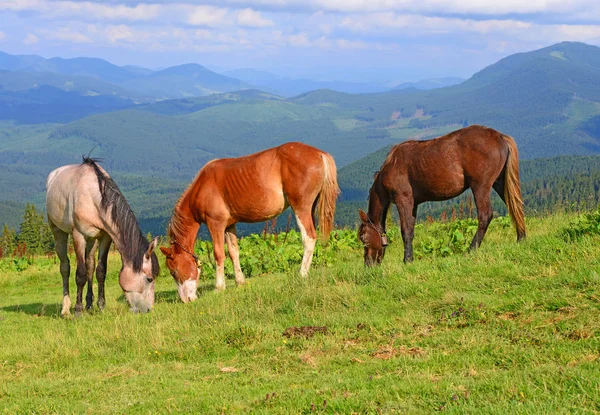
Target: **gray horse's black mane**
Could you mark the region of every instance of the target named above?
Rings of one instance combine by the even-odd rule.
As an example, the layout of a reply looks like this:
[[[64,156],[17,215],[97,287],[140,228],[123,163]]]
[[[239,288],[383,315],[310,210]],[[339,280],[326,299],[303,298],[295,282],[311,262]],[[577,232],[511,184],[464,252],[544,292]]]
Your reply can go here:
[[[98,163],[102,160],[83,156],[83,160],[82,165],[89,165],[94,169],[98,182],[99,188],[101,195],[101,207],[106,212],[110,212],[112,222],[116,225],[119,231],[120,244],[121,248],[121,255],[131,261],[134,272],[140,272],[142,269],[143,259],[145,254],[149,247],[149,243],[142,233],[135,216],[130,206],[114,180],[106,174],[100,169]],[[152,270],[153,276],[157,276],[159,272],[159,264],[156,256],[153,252],[152,257]]]

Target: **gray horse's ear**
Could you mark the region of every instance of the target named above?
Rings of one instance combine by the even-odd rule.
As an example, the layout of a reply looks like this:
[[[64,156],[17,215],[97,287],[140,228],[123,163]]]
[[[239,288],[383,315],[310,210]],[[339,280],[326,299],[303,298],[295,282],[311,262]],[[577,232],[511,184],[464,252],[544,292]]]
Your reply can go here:
[[[359,209],[359,215],[362,222],[368,222],[368,217],[366,213],[361,209]]]
[[[151,256],[158,243],[158,237],[155,237],[152,242],[151,242],[145,255],[147,259],[150,259]]]

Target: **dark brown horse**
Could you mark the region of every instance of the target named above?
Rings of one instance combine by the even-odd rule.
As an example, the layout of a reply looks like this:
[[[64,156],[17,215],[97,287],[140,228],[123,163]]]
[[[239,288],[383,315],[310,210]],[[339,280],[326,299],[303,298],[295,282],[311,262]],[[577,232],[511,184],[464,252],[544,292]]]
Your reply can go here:
[[[201,223],[205,223],[211,235],[217,267],[216,274],[216,290],[223,290],[225,286],[224,263],[225,257],[224,246],[225,240],[234,266],[236,284],[243,284],[245,280],[240,266],[238,245],[235,226],[237,222],[258,222],[267,220],[278,215],[289,206],[293,209],[301,232],[304,250],[300,274],[306,277],[311,263],[316,241],[314,214],[318,205],[320,230],[323,238],[327,238],[332,228],[336,199],[339,192],[335,163],[330,154],[296,141],[244,157],[213,160],[206,164],[180,198],[175,207],[169,227],[170,247],[160,249],[166,257],[166,263],[177,284],[179,296],[183,302],[195,301],[199,274],[198,259],[194,252],[194,244]]]
[[[428,141],[409,141],[393,146],[376,177],[370,190],[368,214],[361,210],[359,212],[362,223],[359,229],[359,237],[364,245],[364,260],[366,265],[379,264],[383,258],[387,244],[386,231],[386,216],[390,203],[396,203],[400,218],[402,239],[404,243],[404,262],[413,261],[412,245],[418,205],[424,202],[446,200],[457,196],[470,187],[473,193],[478,213],[478,227],[469,249],[479,248],[493,215],[490,197],[491,189],[495,190],[505,203],[517,230],[517,240],[523,239],[526,235],[520,186],[518,152],[514,139],[488,127],[473,125]]]

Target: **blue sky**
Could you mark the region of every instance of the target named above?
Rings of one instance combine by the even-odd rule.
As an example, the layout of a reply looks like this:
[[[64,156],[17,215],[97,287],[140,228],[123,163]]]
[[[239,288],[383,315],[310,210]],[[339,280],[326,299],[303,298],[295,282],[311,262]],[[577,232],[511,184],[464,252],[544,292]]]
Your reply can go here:
[[[600,2],[587,0],[494,0],[420,0],[257,0],[151,1],[0,0],[0,50],[15,54],[36,54],[46,57],[100,57],[119,65],[136,65],[155,68],[193,62],[218,70],[249,68],[265,70],[281,75],[327,80],[342,80],[392,83],[444,76],[469,77],[475,72],[507,55],[532,50],[565,40],[600,45]]]

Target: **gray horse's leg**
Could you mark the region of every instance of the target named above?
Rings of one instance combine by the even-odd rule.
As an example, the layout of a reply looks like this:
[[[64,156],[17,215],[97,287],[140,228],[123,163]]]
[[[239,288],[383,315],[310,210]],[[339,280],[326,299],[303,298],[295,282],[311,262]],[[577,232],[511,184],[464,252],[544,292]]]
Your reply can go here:
[[[68,255],[68,234],[62,231],[51,222],[49,221],[50,228],[54,236],[55,244],[55,250],[60,261],[60,270],[63,282],[63,296],[61,316],[65,317],[70,315],[70,310],[71,302],[69,292],[70,263]]]
[[[83,289],[87,281],[87,271],[85,262],[86,254],[86,246],[87,244],[84,236],[75,229],[72,234],[77,263],[76,272],[76,278],[77,292],[75,310],[75,315],[77,316],[81,315],[83,308],[82,301]]]
[[[86,309],[88,310],[93,307],[93,278],[95,267],[95,255],[98,244],[98,241],[95,239],[91,239],[86,242],[85,264],[86,266],[87,281],[88,285],[86,299]]]
[[[98,306],[100,310],[103,310],[105,306],[105,281],[107,269],[107,259],[112,241],[110,237],[106,233],[99,239],[98,252],[98,264],[96,270],[96,276],[98,283]]]

